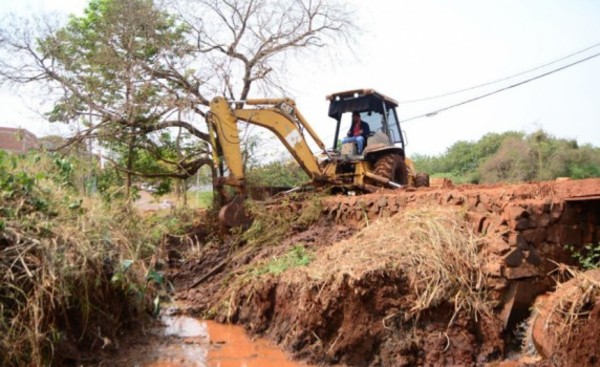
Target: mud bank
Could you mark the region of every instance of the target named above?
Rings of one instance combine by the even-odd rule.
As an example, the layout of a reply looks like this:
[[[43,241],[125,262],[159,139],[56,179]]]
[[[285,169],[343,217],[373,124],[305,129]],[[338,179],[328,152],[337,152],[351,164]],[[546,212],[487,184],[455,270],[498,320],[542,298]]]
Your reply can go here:
[[[299,358],[315,362],[338,363],[353,366],[382,365],[386,366],[443,365],[472,365],[479,361],[485,361],[502,355],[501,325],[491,317],[483,316],[478,322],[461,314],[450,324],[454,306],[447,304],[442,304],[422,314],[420,320],[405,319],[412,306],[408,301],[406,284],[401,273],[373,273],[354,280],[347,278],[338,283],[327,282],[313,285],[308,290],[302,285],[302,281],[292,284],[283,284],[268,282],[253,290],[254,296],[250,299],[240,299],[241,307],[234,320],[248,326],[250,331],[264,335],[289,349]]]
[[[190,305],[193,312],[215,316],[220,320],[243,324],[247,330],[277,342],[299,358],[318,363],[339,363],[350,366],[481,365],[505,361],[508,350],[514,347],[517,326],[528,317],[536,296],[555,289],[557,278],[557,264],[577,265],[571,254],[587,244],[597,243],[600,236],[600,179],[499,186],[470,186],[436,190],[390,191],[356,197],[333,197],[322,200],[319,219],[309,225],[292,225],[284,238],[249,250],[243,243],[234,245],[212,242],[197,259],[179,262],[173,274],[178,280],[179,297]],[[403,263],[407,241],[396,243],[393,238],[382,244],[380,237],[401,231],[402,224],[393,222],[394,218],[418,208],[441,208],[459,213],[464,222],[460,227],[476,239],[477,259],[469,272],[462,276],[445,278],[467,278],[465,290],[455,283],[440,286],[444,297],[421,307],[415,291],[428,276],[412,271],[434,261],[433,256],[423,256],[421,262]],[[282,257],[300,243],[311,255],[311,265],[293,267],[276,274],[255,270]],[[314,201],[281,204],[273,209],[281,215],[314,210]],[[460,301],[468,288],[477,295],[467,303]]]

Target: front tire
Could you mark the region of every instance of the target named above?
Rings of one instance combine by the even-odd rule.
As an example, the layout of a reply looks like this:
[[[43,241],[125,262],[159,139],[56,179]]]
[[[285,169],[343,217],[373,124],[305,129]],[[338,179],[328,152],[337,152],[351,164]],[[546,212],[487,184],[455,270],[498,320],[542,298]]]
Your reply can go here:
[[[395,154],[388,154],[380,157],[375,163],[373,173],[380,176],[384,177],[392,181],[401,185],[407,185],[408,181],[408,172],[406,164],[403,157],[399,155]]]
[[[415,177],[415,187],[429,187],[430,185],[430,178],[428,174],[426,173],[418,173]]]

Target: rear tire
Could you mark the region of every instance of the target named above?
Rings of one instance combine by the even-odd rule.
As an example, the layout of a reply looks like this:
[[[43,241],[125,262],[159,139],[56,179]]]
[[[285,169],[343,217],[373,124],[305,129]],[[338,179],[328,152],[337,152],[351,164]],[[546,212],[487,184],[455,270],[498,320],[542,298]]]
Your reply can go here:
[[[418,173],[415,177],[415,186],[418,187],[429,187],[430,185],[430,178],[428,174],[426,173]]]
[[[394,182],[405,186],[408,182],[408,172],[406,164],[403,157],[399,155],[395,154],[388,154],[380,157],[375,163],[373,173],[380,176],[384,177]]]

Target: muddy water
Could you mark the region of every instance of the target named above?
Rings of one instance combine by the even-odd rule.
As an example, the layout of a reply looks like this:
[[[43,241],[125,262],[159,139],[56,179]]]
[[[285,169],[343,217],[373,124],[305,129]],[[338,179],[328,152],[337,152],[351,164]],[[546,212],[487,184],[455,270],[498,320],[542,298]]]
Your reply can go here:
[[[240,326],[225,325],[210,321],[205,321],[183,316],[163,316],[162,320],[166,327],[154,332],[160,334],[157,342],[153,342],[129,352],[127,358],[119,361],[118,365],[125,365],[145,367],[299,367],[308,367],[309,365],[291,361],[286,354],[263,339],[251,340]]]

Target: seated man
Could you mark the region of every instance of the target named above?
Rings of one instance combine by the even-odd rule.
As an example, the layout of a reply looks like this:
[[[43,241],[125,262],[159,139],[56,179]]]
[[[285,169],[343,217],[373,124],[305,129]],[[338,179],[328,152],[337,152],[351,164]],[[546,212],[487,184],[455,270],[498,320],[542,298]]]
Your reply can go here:
[[[353,112],[352,117],[352,125],[347,133],[347,137],[343,138],[342,143],[356,142],[359,155],[362,154],[365,144],[370,133],[370,129],[368,124],[360,119],[360,113],[356,112]]]

